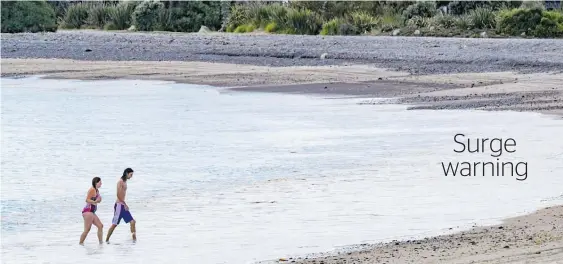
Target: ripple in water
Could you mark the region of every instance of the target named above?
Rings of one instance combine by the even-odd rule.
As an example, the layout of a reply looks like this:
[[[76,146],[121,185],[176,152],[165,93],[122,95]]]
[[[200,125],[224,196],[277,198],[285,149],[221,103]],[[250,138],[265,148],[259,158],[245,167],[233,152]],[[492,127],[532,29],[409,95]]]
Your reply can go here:
[[[72,263],[88,261],[98,263],[247,263],[302,254],[326,251],[351,245],[442,233],[450,227],[471,227],[474,223],[491,224],[503,218],[527,212],[560,201],[549,198],[561,196],[563,166],[560,162],[563,144],[557,137],[563,130],[562,122],[529,113],[458,111],[406,111],[403,106],[357,104],[361,99],[328,100],[300,95],[236,93],[221,93],[213,87],[142,81],[83,81],[25,78],[2,80],[2,263]],[[516,152],[501,159],[528,162],[528,180],[519,181],[512,177],[444,178],[440,162],[494,160],[486,155],[453,153],[455,133],[463,133],[471,137],[512,137],[517,141]],[[129,184],[128,202],[138,223],[138,243],[130,242],[128,225],[119,225],[110,244],[97,246],[94,226],[83,247],[77,244],[83,225],[80,213],[92,177],[101,176],[103,183],[98,214],[107,229],[111,222],[116,181],[125,167],[135,168],[135,175]]]

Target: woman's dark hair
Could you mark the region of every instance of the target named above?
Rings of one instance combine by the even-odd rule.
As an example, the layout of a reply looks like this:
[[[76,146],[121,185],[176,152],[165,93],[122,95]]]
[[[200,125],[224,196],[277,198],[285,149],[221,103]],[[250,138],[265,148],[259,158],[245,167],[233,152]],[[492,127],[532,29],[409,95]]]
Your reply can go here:
[[[126,168],[124,171],[122,176],[121,177],[122,180],[125,181],[127,180],[127,175],[130,173],[134,172],[133,169],[129,168]]]
[[[96,185],[97,183],[101,181],[101,178],[99,177],[94,177],[92,180],[92,184],[93,188],[97,190]]]

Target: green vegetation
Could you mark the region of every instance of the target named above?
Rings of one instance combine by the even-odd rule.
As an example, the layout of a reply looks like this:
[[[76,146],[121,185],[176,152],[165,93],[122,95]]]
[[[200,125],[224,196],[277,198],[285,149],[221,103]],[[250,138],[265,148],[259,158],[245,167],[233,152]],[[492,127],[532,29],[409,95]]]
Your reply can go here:
[[[138,30],[143,31],[147,31],[158,30],[162,22],[165,22],[169,18],[164,16],[168,14],[163,13],[164,8],[164,4],[158,1],[150,0],[143,2],[136,7],[132,15],[133,24]]]
[[[203,25],[213,31],[223,31],[235,33],[263,32],[273,34],[327,35],[404,35],[480,37],[529,37],[558,38],[563,37],[563,9],[555,10],[545,10],[544,1],[302,1],[292,0],[288,2],[268,1],[171,1],[156,0],[122,1],[27,1],[2,3],[2,32],[25,32],[54,31],[58,28],[73,29],[125,30],[154,31],[197,32]]]
[[[530,9],[521,9],[505,10],[501,12],[499,19],[499,29],[502,33],[510,35],[517,35],[524,34],[539,37],[563,37],[563,13],[555,11],[546,11],[542,8],[534,7]]]
[[[234,33],[244,33],[253,32],[255,29],[254,25],[250,24],[246,24],[248,25],[241,25],[237,27],[234,31]]]
[[[52,31],[50,32],[56,31],[57,27],[56,20],[56,15],[52,6],[48,5],[46,1],[14,1],[4,2],[1,3],[1,33],[37,32]]]
[[[132,2],[122,2],[113,7],[108,10],[109,14],[109,21],[104,27],[110,30],[124,30],[129,28],[132,24],[132,15],[136,7],[136,3]]]

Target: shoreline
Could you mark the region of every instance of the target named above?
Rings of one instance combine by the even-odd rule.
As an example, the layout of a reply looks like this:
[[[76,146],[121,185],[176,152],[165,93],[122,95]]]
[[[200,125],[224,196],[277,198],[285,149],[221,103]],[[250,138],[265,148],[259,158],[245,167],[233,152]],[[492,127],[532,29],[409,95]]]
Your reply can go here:
[[[277,262],[284,263],[288,262],[304,264],[315,263],[333,264],[342,263],[458,263],[539,263],[553,264],[563,259],[563,228],[563,205],[557,206],[547,206],[530,213],[504,219],[500,224],[477,226],[447,234],[414,239],[394,240],[392,241],[360,246],[356,249],[341,251],[336,250],[330,253],[318,253],[279,260]]]
[[[91,61],[60,59],[2,59],[2,77],[13,77],[33,75],[43,75],[48,78],[92,80],[107,79],[131,79],[173,81],[173,82],[215,86],[229,91],[246,92],[294,93],[324,96],[352,96],[366,99],[359,104],[365,105],[376,104],[397,104],[408,105],[408,110],[473,110],[535,112],[544,114],[563,120],[563,72],[527,73],[506,72],[433,74],[429,75],[414,75],[407,72],[400,72],[368,65],[346,65],[273,67],[209,62],[175,61]],[[383,98],[386,100],[368,100],[371,98]]]
[[[293,93],[327,96],[353,96],[364,99],[363,105],[386,103],[410,105],[407,109],[511,111],[523,111],[545,114],[563,120],[563,55],[554,46],[535,50],[521,56],[511,54],[541,44],[543,40],[497,40],[421,39],[378,38],[373,52],[356,52],[354,46],[339,46],[353,43],[344,37],[327,38],[292,36],[258,36],[196,35],[178,36],[178,40],[165,33],[151,34],[136,33],[117,37],[108,44],[102,42],[116,35],[108,33],[70,32],[62,34],[18,34],[2,37],[2,77],[44,75],[48,78],[93,80],[108,79],[131,79],[168,81],[216,86],[227,91]],[[490,227],[475,227],[469,230],[420,240],[383,243],[335,256],[317,256],[311,259],[291,258],[286,262],[305,263],[523,263],[529,262],[554,264],[563,257],[563,206],[547,207],[519,217],[506,219],[503,224]],[[299,40],[286,50],[275,53],[267,47],[275,41]],[[171,50],[161,51],[159,44],[182,42],[204,46],[187,51],[180,45],[167,46]],[[359,49],[372,47],[367,42],[375,38],[356,37],[361,42]],[[418,45],[429,50],[429,54],[416,54]],[[329,59],[325,60],[312,58],[328,51]],[[434,45],[450,47],[442,53],[433,49]],[[395,98],[380,102],[370,101],[371,98]],[[319,43],[325,44],[334,41],[324,48],[310,47]],[[137,37],[148,42],[132,43]],[[174,57],[182,52],[189,54],[184,57]],[[96,47],[93,51],[85,52],[87,47]],[[414,50],[398,51],[408,46]],[[400,47],[382,48],[385,44]],[[507,48],[505,43],[516,43]]]
[[[343,250],[336,249],[328,252],[315,252],[304,255],[287,257],[276,260],[263,260],[255,263],[337,264],[348,263],[429,263],[505,263],[516,264],[533,262],[537,263],[554,264],[563,258],[563,205],[544,207],[528,213],[502,219],[501,224],[487,225],[476,225],[439,235],[412,235],[410,239],[405,238],[372,244],[349,245]],[[342,88],[332,90],[333,95],[354,95],[360,97],[373,98],[371,94],[361,89],[347,89],[351,86],[367,87],[365,83],[342,83],[336,84],[314,83],[312,84],[295,84],[290,91],[279,91],[280,86],[271,85],[267,87],[222,87],[228,90],[242,92],[270,92],[297,93],[315,95],[328,95],[324,92],[314,92],[320,89],[324,90],[325,85]],[[428,89],[440,92],[456,89],[449,86],[438,87],[431,85],[416,86],[416,83],[402,83],[408,86],[415,86],[423,91]],[[383,93],[379,92],[378,95],[390,95],[398,92],[390,89]],[[111,80],[116,78],[109,76],[105,78],[99,76],[94,80]],[[75,78],[71,76],[55,77],[48,74],[47,78]],[[38,75],[26,73],[17,75],[29,77]],[[6,75],[2,72],[3,77],[17,77]],[[563,118],[560,114],[554,114],[558,118]],[[532,111],[542,114],[547,114],[540,111]]]

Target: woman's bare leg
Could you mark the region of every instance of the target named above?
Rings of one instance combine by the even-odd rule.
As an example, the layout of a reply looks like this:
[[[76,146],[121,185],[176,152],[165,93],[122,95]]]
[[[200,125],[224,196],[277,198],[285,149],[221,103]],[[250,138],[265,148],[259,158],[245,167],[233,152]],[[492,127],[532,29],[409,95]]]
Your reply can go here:
[[[83,244],[90,230],[91,226],[93,222],[93,213],[89,212],[85,212],[87,213],[83,213],[84,223],[84,230],[80,238],[80,240],[79,244]]]
[[[94,214],[93,223],[98,229],[97,234],[99,241],[100,244],[104,243],[103,242],[103,225],[97,215]]]

